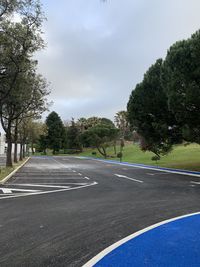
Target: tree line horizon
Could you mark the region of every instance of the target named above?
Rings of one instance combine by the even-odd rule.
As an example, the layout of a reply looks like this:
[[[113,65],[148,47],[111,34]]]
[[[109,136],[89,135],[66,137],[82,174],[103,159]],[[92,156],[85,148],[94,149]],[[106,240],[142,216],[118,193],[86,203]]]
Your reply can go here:
[[[112,145],[116,153],[117,141],[123,148],[123,140],[138,141],[143,151],[152,151],[158,159],[172,150],[174,145],[184,142],[194,142],[200,145],[200,30],[186,40],[178,41],[169,48],[165,59],[158,59],[145,73],[142,81],[132,90],[127,105],[127,110],[117,112],[114,122],[106,118],[99,118],[94,116],[89,118],[80,118],[76,121],[72,120],[70,125],[64,125],[57,112],[51,112],[44,123],[39,121],[43,112],[48,110],[49,104],[46,97],[50,94],[49,85],[45,78],[37,72],[37,61],[34,57],[35,53],[45,47],[42,37],[42,25],[45,19],[39,0],[16,0],[10,1],[2,0],[0,5],[0,118],[2,126],[6,134],[7,147],[6,166],[12,166],[12,143],[14,143],[14,162],[18,162],[17,153],[17,143],[20,143],[20,161],[25,157],[25,145],[31,146],[33,152],[35,147],[44,151],[48,148],[52,150],[55,155],[60,149],[75,151],[81,151],[86,147],[96,147],[101,155],[107,157],[107,148]],[[18,14],[21,20],[16,23],[13,19],[14,14]]]

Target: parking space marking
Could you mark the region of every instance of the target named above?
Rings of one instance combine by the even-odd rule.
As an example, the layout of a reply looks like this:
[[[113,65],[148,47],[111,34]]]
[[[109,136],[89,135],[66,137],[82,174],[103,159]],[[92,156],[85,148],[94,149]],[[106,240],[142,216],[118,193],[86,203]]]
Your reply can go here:
[[[196,184],[200,184],[200,182],[191,181],[190,183]]]
[[[0,191],[2,191],[4,195],[5,194],[12,194],[14,192],[28,192],[26,193],[32,192],[30,193],[41,191],[39,190],[32,190],[28,189],[14,188],[10,188],[4,187],[6,188],[0,188]]]
[[[31,196],[39,195],[48,194],[54,193],[67,191],[80,189],[96,185],[98,184],[97,182],[93,182],[91,183],[86,184],[82,185],[79,185],[76,187],[63,188],[49,191],[44,191],[40,192],[42,191],[31,193],[26,193],[18,195],[13,195],[2,197],[0,197],[0,200],[2,200],[6,199],[22,197]]]
[[[51,184],[47,183],[49,184],[20,184],[16,183],[18,184],[11,184],[17,186],[33,187],[37,187],[52,188],[69,188],[69,186],[65,186],[61,185],[60,186]],[[11,185],[10,183],[9,185]],[[33,191],[35,191],[34,189]]]

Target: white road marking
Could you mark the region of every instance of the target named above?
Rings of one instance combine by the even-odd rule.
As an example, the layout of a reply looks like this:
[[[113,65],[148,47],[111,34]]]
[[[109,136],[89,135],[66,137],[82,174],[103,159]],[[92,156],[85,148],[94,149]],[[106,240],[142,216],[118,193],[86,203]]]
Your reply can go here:
[[[0,197],[0,200],[8,199],[13,198],[24,197],[29,196],[40,195],[54,193],[67,191],[80,189],[96,185],[98,184],[97,182],[93,182],[93,183],[83,185],[76,187],[60,189],[57,190],[37,192],[35,193],[31,193],[20,195],[14,195],[2,197]]]
[[[143,229],[132,234],[122,239],[108,247],[101,252],[85,264],[81,267],[92,267],[97,263],[104,257],[114,250],[122,245],[127,242],[133,239],[142,234],[160,226],[177,220],[192,216],[200,214],[200,212],[196,212],[196,213],[189,214],[177,217],[160,222]]]
[[[32,193],[42,191],[40,190],[34,190],[26,189],[22,189],[18,188],[20,189],[16,188],[0,188],[1,191],[5,194],[10,194],[17,191],[18,192],[28,192],[26,193],[31,192]]]
[[[85,178],[85,179],[90,180],[90,178],[86,177]]]
[[[110,163],[114,165],[118,165],[127,166],[136,169],[142,169],[153,170],[153,171],[169,173],[178,174],[187,176],[200,177],[200,174],[195,172],[190,172],[182,170],[172,169],[162,169],[162,167],[158,168],[157,168],[153,166],[146,166],[134,165],[130,163],[126,162],[124,163],[123,161],[122,163],[118,162],[112,162]],[[89,158],[91,160],[107,163],[109,161],[100,159],[93,158]],[[87,158],[85,158],[85,159],[89,159]],[[84,156],[83,158],[84,160]]]
[[[52,188],[69,188],[69,186],[65,186],[61,185],[60,186],[56,185],[44,184],[12,184],[18,186],[33,187],[37,187]],[[16,189],[17,191],[17,188]]]
[[[154,176],[156,174],[150,173],[145,173],[148,175]]]
[[[82,176],[81,172],[80,174],[79,172],[78,175]]]
[[[50,185],[62,185],[60,186],[67,185],[85,185],[88,183],[65,183],[59,182],[61,183],[48,183],[49,186]],[[24,184],[20,184],[16,183],[14,184],[10,184],[8,185],[17,186],[15,185],[21,186],[26,185]],[[33,183],[32,184],[25,184],[27,185],[33,186],[38,184]],[[47,185],[47,183],[40,183],[41,186],[46,185]]]
[[[58,189],[54,190],[46,191],[36,190],[30,190],[34,192],[30,192],[31,191],[29,190],[25,190],[29,192],[30,193],[23,193],[2,195],[0,198],[0,200],[8,199],[13,198],[30,196],[47,194],[61,192],[73,190],[76,190],[92,186],[97,185],[98,183],[94,181],[95,182],[85,183],[65,183],[63,184],[79,185],[75,187],[65,186],[61,185],[61,186],[56,186],[56,188],[58,187]],[[70,177],[65,178],[61,178],[53,177],[49,179],[48,176],[46,179],[45,177],[39,178],[38,177],[32,178],[31,179],[38,180],[44,180],[42,179],[52,180],[54,179],[58,181],[60,179],[66,180],[75,179],[81,180],[86,178],[80,177],[74,177],[68,178]],[[65,165],[54,159],[50,159],[58,163],[58,164],[63,166],[67,169]],[[48,184],[44,183],[43,185],[50,187],[50,188],[53,187],[54,188],[55,186],[52,185],[54,183],[50,183],[51,185],[51,187]],[[32,186],[37,185],[37,186],[42,186],[42,182],[38,185],[38,184],[26,184]],[[19,181],[21,179],[31,180],[27,177],[19,177]],[[19,191],[19,189],[15,188],[16,191]],[[44,167],[41,169],[44,170]],[[15,186],[18,184],[14,184]]]
[[[191,181],[190,183],[196,184],[200,184],[200,182]]]
[[[143,181],[132,178],[125,176],[126,175],[115,174],[115,176],[122,178],[123,178],[137,182],[142,183],[143,183]]]
[[[18,180],[24,180],[22,179],[29,180],[65,180],[80,179],[85,179],[79,176],[73,177],[57,177],[53,176],[52,178],[48,177],[44,178],[46,177],[39,177],[41,178],[36,177],[32,178],[33,177],[27,178],[29,177],[18,177]]]

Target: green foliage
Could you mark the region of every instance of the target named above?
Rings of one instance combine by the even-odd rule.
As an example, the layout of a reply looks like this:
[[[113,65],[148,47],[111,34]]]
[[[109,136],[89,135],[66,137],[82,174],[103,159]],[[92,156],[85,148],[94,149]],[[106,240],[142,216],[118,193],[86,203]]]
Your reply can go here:
[[[120,160],[120,163],[122,161],[123,153],[122,152],[118,152],[117,154],[117,158],[121,159]]]
[[[191,142],[195,142],[200,144],[200,63],[200,31],[197,31],[190,39],[186,40],[180,41],[171,46],[164,61],[158,60],[150,68],[144,76],[143,81],[137,85],[130,97],[128,104],[128,119],[132,127],[141,137],[141,147],[144,151],[149,150],[153,152],[158,156],[163,155],[171,151],[173,145],[184,140]]]
[[[116,113],[115,118],[115,122],[116,126],[120,131],[120,136],[126,140],[132,140],[133,138],[132,131],[131,131],[129,122],[127,116],[127,111],[120,111]]]
[[[39,139],[38,140],[36,150],[40,152],[44,152],[42,153],[46,154],[46,150],[48,146],[48,141],[46,135],[40,135]]]
[[[198,31],[189,39],[178,42],[171,46],[168,52],[164,64],[163,85],[168,97],[169,110],[173,112],[173,114],[177,120],[181,128],[184,139],[191,142],[196,142],[200,144],[200,76],[200,31]]]
[[[128,118],[133,129],[137,131],[137,133],[143,137],[142,149],[145,151],[149,150],[157,155],[161,154],[163,155],[169,152],[173,144],[179,142],[178,126],[176,121],[172,113],[168,109],[168,100],[166,95],[163,89],[161,81],[162,73],[162,65],[163,63],[161,59],[158,59],[154,65],[152,65],[144,76],[142,83],[138,84],[135,89],[132,93],[129,100],[127,108],[128,110]]]
[[[76,151],[81,151],[82,149],[81,143],[80,140],[80,132],[79,128],[75,125],[74,121],[72,121],[72,125],[66,129],[66,145],[68,149],[72,149]]]
[[[118,129],[115,128],[108,124],[99,124],[96,126],[92,127],[86,131],[81,135],[81,141],[83,145],[91,146],[96,147],[101,155],[102,155],[106,158],[107,156],[106,149],[110,146],[111,142],[117,138],[119,132]]]
[[[63,142],[65,134],[65,131],[63,123],[61,119],[56,112],[54,112],[54,111],[50,113],[46,119],[47,131],[47,135],[46,139],[47,139],[48,148],[52,149],[54,154],[60,150],[63,146]]]
[[[46,100],[45,98],[48,94],[46,81],[42,77],[36,73],[37,60],[33,60],[33,54],[44,47],[44,43],[41,37],[41,28],[44,18],[39,1],[35,0],[21,0],[17,1],[0,1],[0,30],[1,32],[0,39],[0,113],[2,126],[6,133],[8,146],[6,166],[12,166],[12,159],[11,155],[12,149],[12,128],[15,127],[15,131],[17,130],[18,126],[16,122],[22,123],[22,120],[26,120],[27,117],[38,117],[46,108]],[[14,22],[13,17],[10,15],[15,12],[20,16],[20,22]],[[15,141],[16,139],[17,133],[15,133]]]

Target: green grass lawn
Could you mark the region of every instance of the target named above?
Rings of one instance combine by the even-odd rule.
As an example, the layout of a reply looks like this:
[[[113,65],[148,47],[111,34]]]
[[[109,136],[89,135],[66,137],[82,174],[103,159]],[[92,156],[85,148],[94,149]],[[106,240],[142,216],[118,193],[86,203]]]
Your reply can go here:
[[[1,165],[0,170],[0,181],[2,180],[14,170],[22,164],[26,159],[24,159],[24,160],[17,163],[18,164],[13,164],[13,167],[2,167]]]
[[[192,170],[200,171],[200,145],[196,144],[191,144],[186,146],[182,145],[178,145],[174,147],[173,151],[166,156],[162,157],[160,161],[156,162],[151,160],[152,156],[154,156],[154,154],[150,152],[142,152],[138,146],[138,145],[129,144],[124,147],[123,156],[123,161],[129,162],[132,163],[138,163],[152,165],[156,165],[164,167],[179,168],[181,169]],[[91,151],[95,151],[97,153],[96,157],[101,158],[103,157],[98,153],[99,152],[95,149],[89,149],[78,155],[83,156],[93,156]],[[114,156],[114,153],[113,148],[108,148],[108,154]],[[119,146],[117,149],[118,149],[119,152]]]
[[[145,152],[141,151],[138,145],[129,143],[125,145],[123,152],[123,161],[133,163],[138,163],[150,165],[156,165],[164,167],[177,168],[181,169],[190,170],[200,171],[200,145],[196,144],[191,144],[186,146],[184,145],[180,145],[174,146],[174,149],[167,155],[162,157],[160,161],[156,162],[151,160],[152,156],[156,156],[151,152]],[[99,158],[103,158],[99,153],[97,149],[85,149],[82,153],[78,154],[71,154],[73,155],[94,157]],[[115,157],[113,146],[107,149],[108,154],[113,157],[108,159],[115,159],[120,160]],[[58,156],[66,156],[70,154],[59,153]],[[48,149],[47,155],[51,156],[52,152]],[[96,152],[96,156],[92,155],[92,152]],[[42,153],[37,153],[34,155],[42,155]],[[117,147],[117,151],[119,152],[119,147]]]

